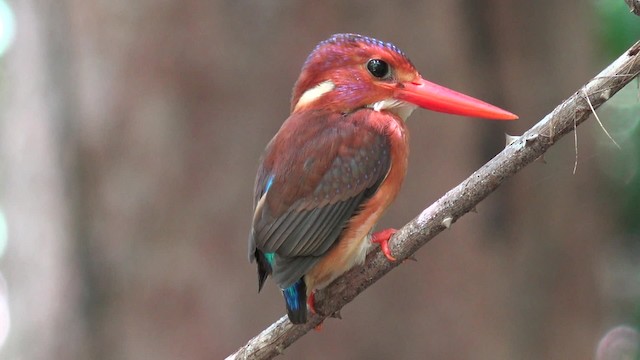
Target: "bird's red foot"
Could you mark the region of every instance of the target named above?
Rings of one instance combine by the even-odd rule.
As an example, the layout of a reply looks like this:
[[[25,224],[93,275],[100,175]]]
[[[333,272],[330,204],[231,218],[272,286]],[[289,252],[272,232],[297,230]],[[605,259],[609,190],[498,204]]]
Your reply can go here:
[[[386,258],[390,261],[396,261],[396,259],[392,256],[390,251],[388,241],[398,230],[391,228],[377,232],[372,235],[371,240],[374,243],[379,243],[382,251]]]
[[[309,309],[312,314],[317,314],[315,307],[315,291],[312,291],[308,297],[307,300],[307,305]]]
[[[312,314],[317,314],[317,312],[315,308],[315,291],[312,291],[308,297],[307,300],[307,305],[309,309]],[[321,322],[313,329],[316,331],[321,331],[323,327],[323,322]]]

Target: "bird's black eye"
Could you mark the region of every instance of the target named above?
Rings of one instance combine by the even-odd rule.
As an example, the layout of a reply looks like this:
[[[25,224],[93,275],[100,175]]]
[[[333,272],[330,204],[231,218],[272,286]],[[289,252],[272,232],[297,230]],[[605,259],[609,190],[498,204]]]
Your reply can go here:
[[[370,59],[367,64],[367,69],[374,77],[379,78],[384,78],[388,76],[390,72],[390,68],[388,64],[384,61],[380,59]]]

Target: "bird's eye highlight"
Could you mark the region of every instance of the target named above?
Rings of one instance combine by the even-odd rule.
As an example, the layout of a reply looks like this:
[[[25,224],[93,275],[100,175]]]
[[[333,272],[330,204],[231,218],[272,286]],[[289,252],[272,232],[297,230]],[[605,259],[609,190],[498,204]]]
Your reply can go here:
[[[380,59],[370,59],[366,65],[367,69],[374,77],[382,79],[388,77],[390,73],[390,68],[387,62]]]

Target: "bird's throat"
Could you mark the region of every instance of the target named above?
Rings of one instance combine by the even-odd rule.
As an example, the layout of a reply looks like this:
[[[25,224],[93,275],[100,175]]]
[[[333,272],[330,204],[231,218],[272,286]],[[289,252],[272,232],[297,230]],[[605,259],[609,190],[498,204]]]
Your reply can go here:
[[[411,114],[417,107],[416,105],[400,100],[392,98],[388,98],[374,103],[367,106],[375,111],[383,111],[383,110],[391,112],[401,117],[404,122]]]

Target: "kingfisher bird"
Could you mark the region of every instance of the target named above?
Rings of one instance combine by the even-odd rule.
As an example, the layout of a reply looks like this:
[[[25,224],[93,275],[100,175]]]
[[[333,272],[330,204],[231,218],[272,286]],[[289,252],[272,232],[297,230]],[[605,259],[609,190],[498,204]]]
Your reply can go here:
[[[324,287],[355,265],[362,264],[372,243],[379,243],[386,257],[394,262],[387,243],[396,230],[388,229],[373,234],[373,227],[396,196],[406,175],[408,156],[408,133],[405,121],[416,107],[452,114],[492,119],[507,120],[517,119],[516,115],[476,99],[424,80],[404,53],[393,44],[356,34],[336,34],[319,43],[307,58],[293,89],[290,115],[266,147],[258,168],[254,191],[254,212],[249,239],[249,260],[257,262],[259,292],[270,274],[282,291],[289,319],[294,325],[307,322],[307,307],[314,312],[314,291]]]

